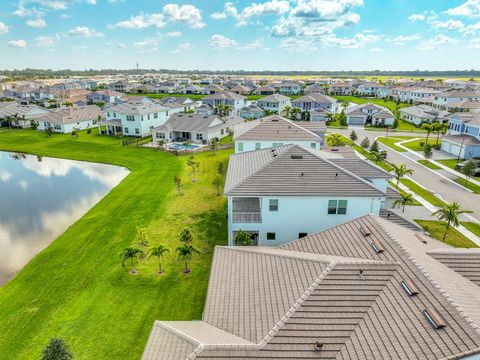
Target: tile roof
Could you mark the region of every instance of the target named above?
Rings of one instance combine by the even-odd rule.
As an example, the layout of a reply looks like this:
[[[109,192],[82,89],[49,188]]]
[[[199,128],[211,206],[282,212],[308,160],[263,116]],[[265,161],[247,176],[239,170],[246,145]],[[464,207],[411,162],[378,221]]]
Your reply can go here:
[[[38,120],[52,123],[65,124],[75,123],[80,122],[92,120],[97,120],[102,114],[102,110],[98,106],[94,105],[90,105],[86,106],[76,107],[71,107],[67,109],[63,109],[50,112],[38,117]]]
[[[332,159],[331,161],[337,165],[353,173],[358,176],[366,179],[375,178],[382,178],[389,179],[393,177],[391,173],[389,173],[377,166],[371,163],[366,161],[359,158],[354,159],[352,158],[342,158],[340,159]]]
[[[292,104],[300,103],[305,102],[329,103],[335,103],[337,100],[329,96],[319,93],[310,93],[294,100],[292,100]]]
[[[232,92],[225,91],[223,92],[218,92],[214,94],[207,95],[207,96],[202,99],[204,99],[211,100],[209,99],[218,100],[239,100],[246,99],[246,97]]]
[[[109,111],[118,113],[126,115],[135,115],[150,114],[156,112],[161,112],[169,110],[168,108],[160,104],[153,102],[143,102],[143,100],[138,100],[134,102],[130,101],[125,102],[121,103],[110,108]],[[123,97],[121,101],[129,99],[128,97]]]
[[[386,195],[379,190],[374,185],[313,152],[296,145],[287,145],[272,149],[265,149],[231,155],[226,179],[225,190],[225,196],[257,196],[264,195],[287,196],[331,196],[336,195],[362,197],[382,197]]]
[[[269,102],[274,103],[272,102],[288,101],[286,100],[290,101],[290,98],[284,95],[280,94],[271,94],[257,100],[259,102]]]
[[[196,132],[201,132],[205,131],[210,127],[214,125],[214,122],[223,121],[216,115],[187,114],[178,113],[172,115],[165,123],[160,126],[153,129],[152,131],[173,131]]]
[[[393,360],[414,359],[459,359],[480,353],[480,335],[464,306],[457,302],[458,291],[450,292],[453,287],[467,287],[463,292],[473,294],[474,301],[480,291],[479,287],[431,257],[428,253],[446,252],[450,247],[438,241],[375,216],[369,215],[276,248],[262,247],[216,247],[213,260],[203,322],[194,322],[189,329],[184,322],[165,322],[171,334],[159,333],[155,325],[145,350],[144,359],[236,359],[240,360],[267,359],[337,359],[346,360],[389,359]],[[436,312],[446,326],[440,329],[434,328],[423,313],[427,309]],[[410,297],[401,285],[402,280],[419,290],[416,295]],[[376,253],[371,245],[372,241],[383,247],[384,252]],[[452,284],[448,290],[443,286],[448,282],[461,281],[458,285]],[[181,353],[177,347],[180,342],[187,350]],[[367,237],[360,231],[361,227],[370,231]],[[217,327],[219,333],[207,326],[202,323]]]
[[[457,144],[470,145],[480,145],[480,140],[479,140],[473,136],[465,134],[459,134],[455,135],[449,134],[447,134],[442,136],[442,141],[446,141]]]
[[[427,252],[428,254],[457,273],[461,275],[474,283],[478,286],[480,286],[480,249],[438,249]]]
[[[427,105],[420,105],[404,108],[399,109],[400,112],[403,113],[424,119],[432,120],[438,118],[444,118],[452,114],[447,111],[440,110]]]

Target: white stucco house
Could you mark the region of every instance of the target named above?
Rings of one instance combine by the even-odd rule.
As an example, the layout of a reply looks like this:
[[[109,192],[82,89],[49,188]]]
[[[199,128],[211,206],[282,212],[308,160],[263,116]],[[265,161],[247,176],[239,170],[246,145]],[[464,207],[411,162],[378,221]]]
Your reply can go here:
[[[323,109],[335,115],[336,110],[336,106],[337,100],[329,96],[319,93],[311,93],[306,95],[305,95],[292,101],[292,107],[301,109],[303,111],[311,111],[319,109]]]
[[[264,110],[274,112],[278,114],[278,115],[282,115],[283,110],[288,106],[291,106],[291,99],[285,95],[279,94],[272,94],[258,100],[257,105],[264,109]]]
[[[428,105],[418,105],[413,107],[402,108],[399,110],[401,118],[406,121],[413,124],[418,126],[424,123],[440,122],[447,121],[449,116],[452,115],[447,111],[441,110],[437,108],[434,108]]]
[[[327,158],[319,150],[310,150],[297,145],[287,145],[272,149],[266,149],[235,154],[231,155],[226,180],[224,193],[228,200],[228,245],[235,245],[236,234],[241,230],[250,234],[253,245],[280,245],[318,231],[324,230],[367,214],[378,214],[387,197],[387,182],[391,175],[360,159],[350,159],[349,170]],[[363,174],[357,176],[351,169]],[[378,181],[368,181],[368,177]]]
[[[296,95],[301,94],[302,90],[302,85],[296,82],[284,82],[280,84],[279,88],[278,88],[280,93],[284,95]]]
[[[457,113],[450,116],[449,120],[447,133],[442,138],[442,142],[441,149],[462,159],[480,158],[480,114],[476,113]]]
[[[37,130],[41,131],[45,131],[49,129],[54,132],[63,133],[70,133],[76,130],[81,130],[91,128],[96,126],[97,122],[101,120],[102,116],[102,111],[97,105],[87,105],[89,106],[75,107],[71,107],[49,112],[37,118],[38,125]]]
[[[213,94],[207,96],[202,99],[202,104],[211,106],[215,109],[219,105],[223,106],[228,105],[232,108],[233,113],[237,113],[241,109],[247,105],[246,97],[245,96],[230,92],[224,92],[220,92]]]
[[[50,113],[50,111],[38,106],[34,105],[22,105],[17,102],[13,101],[6,102],[0,102],[0,124],[8,125],[7,119],[9,118],[14,119],[14,125],[21,128],[27,128],[31,127],[31,121],[37,121],[38,118],[46,114]]]
[[[229,135],[229,131],[236,125],[244,121],[241,117],[234,115],[227,116],[221,118],[216,115],[187,114],[179,113],[173,115],[162,125],[153,129],[152,130],[153,141],[159,142],[163,141],[168,143],[172,142],[189,141],[193,143],[202,144],[208,143],[213,139],[220,139]]]
[[[467,100],[480,100],[480,92],[470,91],[450,91],[445,93],[436,94],[433,99],[433,106],[438,107],[443,109],[452,103],[456,103],[461,102]]]
[[[316,123],[305,121],[292,121],[277,115],[272,115],[257,120],[236,124],[233,129],[235,148],[236,153],[246,152],[268,148],[274,148],[289,144],[293,144],[314,149],[319,149],[324,143],[324,139],[326,128],[324,123]]]
[[[257,119],[262,117],[265,116],[265,110],[256,104],[254,103],[253,103],[249,105],[242,108],[239,112],[239,116],[245,119]]]
[[[370,103],[365,103],[363,104],[351,107],[346,110],[347,121],[348,125],[369,125],[376,126],[384,124],[384,125],[391,126],[395,123],[395,115],[391,111],[384,107]]]

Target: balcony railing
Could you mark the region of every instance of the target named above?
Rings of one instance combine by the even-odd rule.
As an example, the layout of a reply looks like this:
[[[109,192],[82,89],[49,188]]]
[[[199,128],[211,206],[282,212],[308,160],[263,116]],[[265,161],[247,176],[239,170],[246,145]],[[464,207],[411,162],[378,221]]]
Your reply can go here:
[[[232,223],[261,223],[262,221],[260,212],[235,212],[237,213],[233,213]]]

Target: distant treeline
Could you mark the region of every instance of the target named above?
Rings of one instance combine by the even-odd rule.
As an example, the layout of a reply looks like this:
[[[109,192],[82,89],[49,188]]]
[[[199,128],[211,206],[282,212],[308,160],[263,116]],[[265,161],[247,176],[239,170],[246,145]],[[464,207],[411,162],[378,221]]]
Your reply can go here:
[[[432,77],[451,77],[474,78],[480,77],[480,70],[429,71],[427,70],[403,71],[300,71],[243,71],[245,70],[231,71],[193,70],[185,71],[166,69],[138,69],[122,70],[118,69],[88,70],[69,70],[31,69],[27,68],[22,70],[0,70],[0,75],[6,76],[10,78],[28,78],[30,77],[43,78],[75,76],[83,76],[88,77],[98,75],[113,75],[117,74],[140,75],[146,73],[180,74],[191,75],[238,75],[242,76],[246,75],[265,76],[315,76],[338,77],[368,77],[382,76],[421,77],[425,78]]]

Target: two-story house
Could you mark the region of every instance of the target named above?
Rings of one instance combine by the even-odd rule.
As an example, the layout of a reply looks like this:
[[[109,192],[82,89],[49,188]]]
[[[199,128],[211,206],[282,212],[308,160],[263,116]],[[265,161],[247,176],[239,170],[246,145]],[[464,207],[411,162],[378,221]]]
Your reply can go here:
[[[237,153],[263,149],[268,148],[274,148],[289,144],[293,144],[314,149],[319,149],[324,143],[324,139],[326,128],[324,123],[303,121],[292,121],[277,115],[272,115],[253,121],[241,123],[235,126],[233,130],[234,134],[235,152]]]
[[[294,145],[286,145],[275,148],[270,148],[231,155],[227,173],[224,193],[228,200],[228,245],[234,245],[237,233],[241,230],[249,233],[254,245],[279,245],[337,225],[370,213],[378,214],[387,196],[387,182],[391,175],[361,159],[350,159],[359,163],[347,165],[351,168],[363,174],[360,176],[328,159],[323,152]],[[378,181],[368,181],[367,177]]]
[[[461,102],[467,100],[480,100],[480,92],[470,91],[449,91],[451,92],[446,92],[435,95],[433,99],[433,106],[444,109],[452,103],[456,103]]]
[[[311,93],[306,95],[305,95],[292,101],[292,107],[301,109],[303,111],[312,111],[316,110],[321,109],[325,110],[335,115],[336,110],[336,106],[337,100],[329,96],[319,93]]]
[[[239,116],[245,119],[257,119],[262,117],[265,116],[265,110],[256,104],[254,103],[253,103],[249,105],[242,108],[239,112]]]
[[[282,115],[283,111],[287,106],[291,106],[291,99],[285,95],[279,94],[272,94],[257,100],[257,105],[267,111],[273,112],[279,115]]]
[[[17,102],[13,101],[8,101],[6,102],[0,102],[0,124],[4,126],[13,126],[21,128],[27,128],[31,127],[33,121],[37,121],[38,118],[50,112],[44,108],[34,105],[22,105]],[[6,121],[10,118],[10,122]]]
[[[384,107],[370,103],[366,103],[351,107],[346,109],[347,121],[348,125],[371,125],[375,126],[383,124],[387,126],[393,125],[395,121],[395,115],[391,111]]]
[[[449,120],[447,133],[442,138],[442,142],[441,149],[451,154],[463,159],[480,158],[480,114],[467,112],[465,113],[456,113],[450,116]]]
[[[301,94],[302,90],[302,85],[298,83],[294,82],[283,82],[279,87],[279,92],[284,95],[297,95]]]
[[[247,105],[246,97],[245,96],[230,92],[217,92],[219,93],[212,94],[207,96],[202,99],[202,104],[211,106],[215,109],[219,106],[224,106],[229,105],[233,113],[237,113],[239,110]]]

